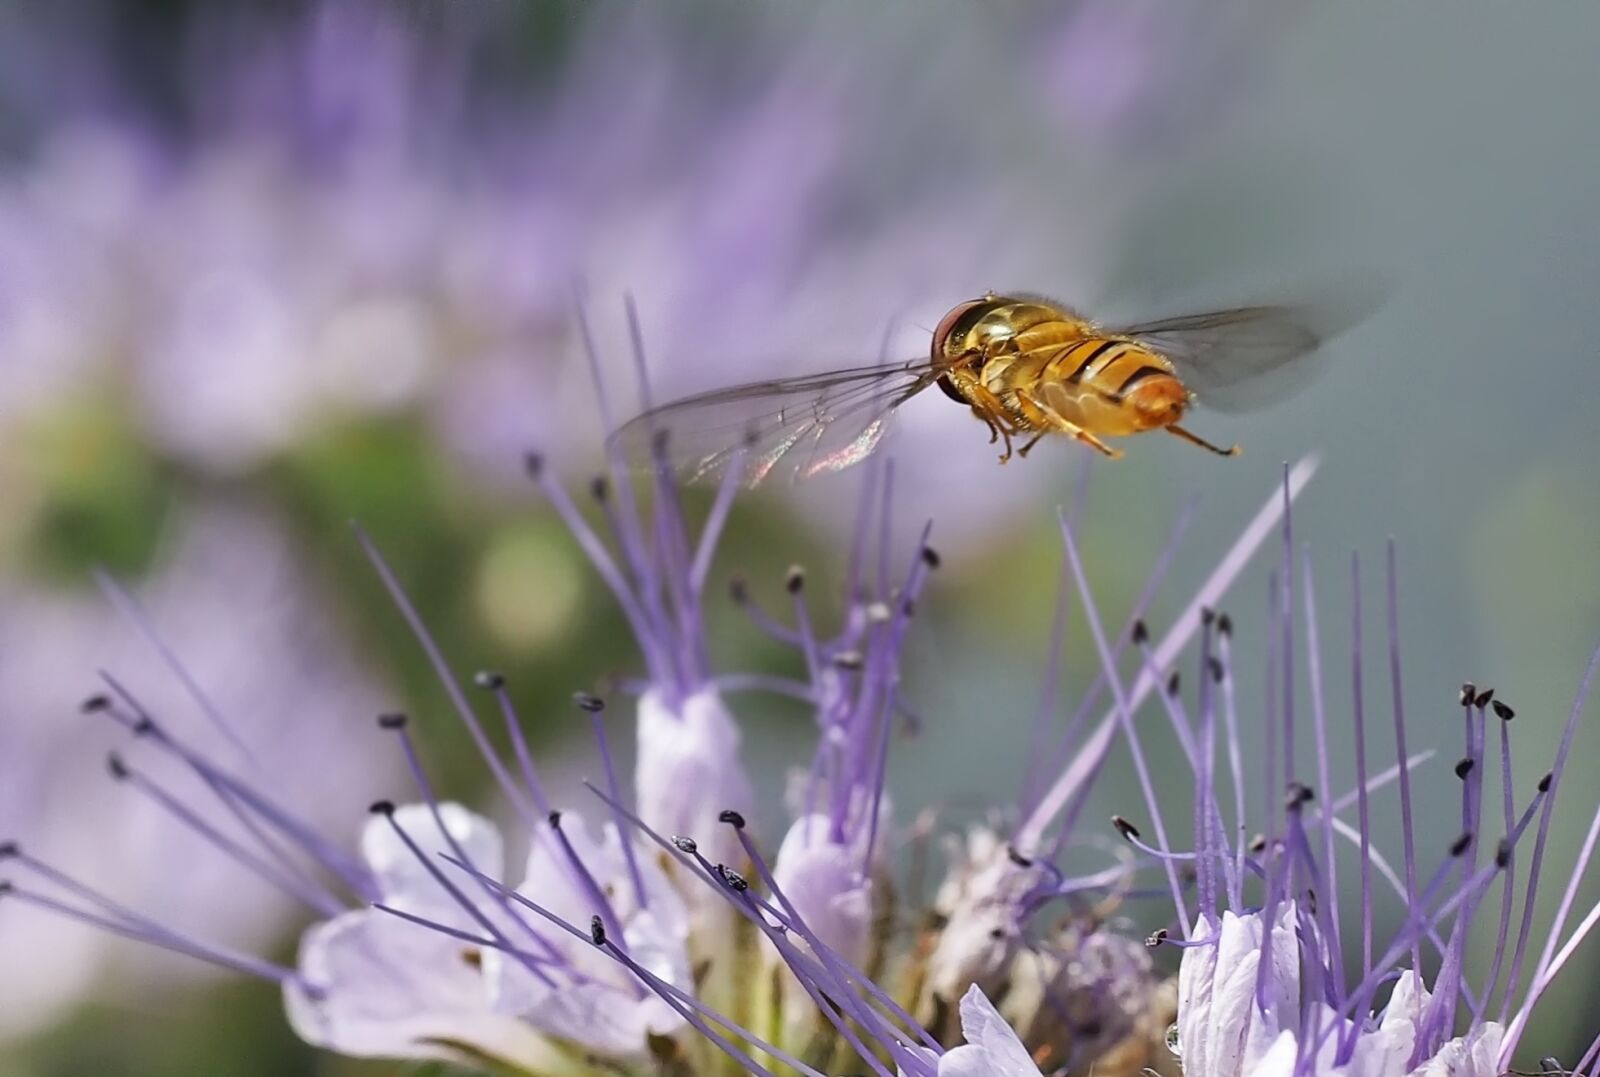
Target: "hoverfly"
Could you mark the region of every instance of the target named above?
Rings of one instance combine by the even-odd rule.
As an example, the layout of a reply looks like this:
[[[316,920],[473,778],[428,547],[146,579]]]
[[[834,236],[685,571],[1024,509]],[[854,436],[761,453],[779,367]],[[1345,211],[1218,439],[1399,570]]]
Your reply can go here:
[[[1212,404],[1240,403],[1236,390],[1313,352],[1327,335],[1309,308],[1250,306],[1121,327],[1104,327],[1054,301],[1029,296],[989,295],[953,307],[933,332],[929,359],[842,369],[816,375],[757,382],[695,395],[650,409],[618,429],[612,437],[625,456],[640,462],[665,459],[692,480],[716,476],[736,465],[743,483],[752,487],[782,469],[797,480],[846,468],[866,458],[879,443],[895,410],[934,385],[988,426],[991,444],[1003,442],[1002,462],[1025,456],[1047,434],[1069,436],[1114,459],[1123,454],[1104,439],[1161,429],[1220,456],[1237,455],[1238,446],[1218,447],[1179,424],[1196,398]]]

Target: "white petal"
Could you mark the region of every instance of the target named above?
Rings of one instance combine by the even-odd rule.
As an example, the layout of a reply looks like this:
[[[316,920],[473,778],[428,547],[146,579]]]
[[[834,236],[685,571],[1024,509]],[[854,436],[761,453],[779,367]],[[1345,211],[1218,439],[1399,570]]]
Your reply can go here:
[[[791,827],[779,850],[773,869],[778,885],[809,929],[825,943],[852,963],[861,963],[866,955],[873,913],[871,880],[862,875],[862,858],[865,851],[834,843],[829,836],[830,825],[827,816],[816,814],[801,818]]]
[[[960,1004],[961,1025],[967,1045],[979,1048],[987,1055],[988,1073],[994,1077],[1039,1077],[1040,1072],[1014,1030],[1000,1015],[984,993],[975,985],[964,994]],[[941,1062],[939,1074],[944,1077],[946,1070],[945,1062]],[[960,1068],[950,1072],[961,1073]]]
[[[1489,1022],[1475,1028],[1466,1037],[1459,1037],[1448,1042],[1429,1060],[1413,1072],[1420,1077],[1493,1077],[1501,1071],[1497,1061],[1505,1030],[1497,1023]]]
[[[992,1068],[987,1052],[977,1046],[963,1045],[946,1052],[939,1060],[937,1070],[938,1077],[999,1077],[999,1072]]]
[[[1294,1077],[1297,1052],[1296,1036],[1287,1030],[1278,1035],[1256,1064],[1250,1070],[1250,1077]]]
[[[718,822],[719,813],[727,809],[749,811],[753,801],[750,785],[740,758],[740,729],[716,692],[706,689],[687,698],[677,712],[670,709],[657,691],[651,690],[640,697],[638,708],[638,761],[635,769],[638,810],[645,822],[668,836],[682,835],[694,838],[711,860],[736,864],[744,858],[736,837],[727,826]],[[710,891],[698,886],[691,893],[705,892],[712,900],[720,900]]]
[[[315,999],[293,982],[285,986],[285,1001],[291,1026],[306,1042],[352,1056],[460,1058],[474,1051],[511,1062],[526,1062],[548,1054],[547,1046],[526,1024],[492,1014],[481,974],[466,958],[462,942],[376,910],[356,910],[310,928],[301,942],[300,969],[303,979],[322,991]],[[468,1052],[451,1047],[464,1044]]]
[[[693,987],[687,945],[687,915],[681,899],[652,856],[637,848],[634,862],[646,901],[643,906],[616,828],[607,824],[597,841],[578,813],[565,813],[558,832],[544,823],[534,833],[527,877],[518,891],[567,922],[584,929],[600,910],[595,888],[602,894],[610,915],[621,925],[621,942],[633,960],[657,977],[685,990]],[[683,1027],[682,1017],[651,993],[641,997],[636,977],[594,946],[553,928],[529,912],[527,919],[557,957],[546,979],[498,953],[485,953],[483,965],[495,1010],[521,1018],[546,1033],[573,1041],[590,1051],[620,1059],[636,1058],[648,1049],[648,1033],[671,1034]]]
[[[468,879],[467,891],[472,889],[467,876],[441,859],[440,854],[455,855],[445,833],[459,845],[476,870],[499,880],[505,868],[501,838],[494,824],[455,803],[439,804],[439,816],[446,828],[442,832],[431,808],[424,804],[410,804],[395,809],[394,820],[428,858],[456,882]],[[456,904],[397,833],[390,820],[379,815],[368,820],[361,839],[361,854],[376,876],[384,902],[408,909],[452,907]]]

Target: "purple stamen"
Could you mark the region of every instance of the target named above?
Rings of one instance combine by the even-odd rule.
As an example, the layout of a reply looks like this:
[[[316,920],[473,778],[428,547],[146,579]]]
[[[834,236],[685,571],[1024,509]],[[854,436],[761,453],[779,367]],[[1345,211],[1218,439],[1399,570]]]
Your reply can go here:
[[[1600,647],[1591,656],[1569,716],[1547,783],[1541,788],[1548,788],[1551,794],[1545,802],[1530,862],[1530,870],[1523,906],[1523,915],[1509,975],[1507,995],[1502,1002],[1502,1023],[1509,1006],[1511,990],[1518,980],[1527,943],[1554,802],[1554,792],[1558,785],[1568,757],[1578,721],[1600,663]],[[1537,984],[1545,970],[1546,961],[1575,894],[1579,876],[1575,873],[1563,897],[1561,914],[1552,930],[1533,977],[1533,983]],[[1531,1003],[1525,1001],[1507,1035],[1510,1046],[1514,1046]],[[1509,1057],[1508,1048],[1501,1053]]]
[[[1304,551],[1303,580],[1309,681],[1316,750],[1317,780],[1324,791],[1332,790],[1320,654],[1320,643],[1316,612],[1314,578],[1308,544]],[[1342,998],[1345,988],[1339,909],[1339,890],[1331,812],[1320,812],[1327,886],[1318,885],[1318,892],[1323,895],[1327,912],[1324,922],[1335,992]]]
[[[549,987],[556,987],[555,981],[540,967],[542,963],[520,955],[501,931],[476,904],[439,869],[396,818],[392,803],[382,802],[373,806],[373,813],[384,815],[392,829],[415,858],[448,896],[506,952],[518,958],[523,967]],[[439,815],[436,803],[429,797],[429,804],[436,825],[459,860],[464,863],[470,863]],[[549,947],[549,943],[523,918],[511,914],[513,920],[523,927],[531,937]],[[502,899],[501,904],[510,914],[510,909]],[[551,949],[552,956],[559,956]]]
[[[806,703],[815,705],[818,699],[810,683],[779,676],[760,674],[722,674],[711,679],[714,686],[722,693],[760,692],[788,697]]]
[[[1282,641],[1277,622],[1283,614],[1280,603],[1282,596],[1275,573],[1269,573],[1265,668],[1265,746],[1263,756],[1265,779],[1263,794],[1265,805],[1274,806],[1278,788],[1276,774],[1277,757],[1275,739],[1278,718],[1276,680],[1280,667],[1276,649]],[[1264,1010],[1267,1005],[1268,974],[1272,968],[1273,925],[1277,923],[1279,902],[1285,888],[1293,886],[1292,880],[1281,879],[1279,873],[1269,873],[1266,878],[1266,890],[1262,917],[1269,930],[1263,932],[1260,961],[1257,970],[1255,993],[1257,1007]],[[1278,848],[1277,826],[1278,816],[1276,809],[1267,813],[1265,839],[1268,849]],[[1297,1043],[1297,1057],[1301,1047]]]
[[[356,536],[378,574],[385,588],[420,645],[479,752],[499,785],[529,829],[533,829],[537,817],[522,790],[518,788],[487,736],[476,714],[433,637],[389,566],[371,539],[360,526],[353,525]]]
[[[689,592],[697,601],[704,592],[714,554],[725,526],[735,497],[740,487],[739,479],[743,472],[742,455],[736,455],[728,466],[701,531],[694,558],[689,571]]]
[[[1119,665],[1130,640],[1133,628],[1147,613],[1175,558],[1198,502],[1191,498],[1181,512],[1159,557],[1118,636],[1113,655]],[[1096,673],[1053,752],[1041,754],[1041,758],[1048,760],[1041,773],[1059,771],[1066,766],[1068,754],[1078,742],[1083,725],[1105,691],[1104,673]],[[1100,771],[1099,762],[1088,768],[1073,805],[1073,811],[1065,816],[1049,858],[1059,855],[1076,824],[1078,815]],[[1064,595],[1070,579],[1064,552],[1060,585]],[[1030,794],[1029,804],[1034,808],[1038,806]],[[1151,663],[1158,663],[1160,659],[1152,658]],[[1103,749],[1109,750],[1109,739]],[[1080,746],[1080,753],[1089,747]]]
[[[345,911],[345,904],[325,888],[303,877],[282,872],[238,842],[224,834],[154,780],[126,763],[114,752],[110,757],[111,774],[119,781],[124,781],[153,800],[182,824],[197,833],[207,842],[248,869],[259,878],[292,899],[300,901],[326,917],[336,916]]]
[[[773,1077],[772,1073],[727,1039],[713,1029],[698,1014],[709,1011],[686,993],[678,991],[637,963],[612,941],[605,938],[599,947],[629,970],[688,1023],[751,1073]],[[826,1077],[815,1070],[795,1060],[734,1024],[722,1018],[715,1018],[721,1024],[790,1064],[808,1077]]]
[[[1081,602],[1115,702],[1115,709],[1121,723],[1156,834],[1158,847],[1165,854],[1170,848],[1150,773],[1133,723],[1132,706],[1124,691],[1102,628],[1070,528],[1062,517],[1061,530]],[[1163,858],[1162,862],[1167,876],[1179,922],[1185,937],[1191,933],[1189,914],[1177,873],[1171,860]]]
[[[524,782],[535,806],[548,816],[551,806],[540,782],[518,713],[507,689],[504,676],[497,673],[479,673],[475,679],[480,686],[489,690],[494,694],[502,715]]]
[[[96,569],[93,576],[101,590],[153,650],[210,722],[232,745],[246,761],[254,765],[257,761],[249,748],[201,686],[197,679],[156,630],[154,624],[131,593],[125,590],[107,571]]]
[[[1362,963],[1363,973],[1371,968],[1373,945],[1373,913],[1371,875],[1369,802],[1367,793],[1361,631],[1361,591],[1358,553],[1351,554],[1352,597],[1352,713],[1357,786],[1359,844],[1360,848]],[[1403,756],[1400,763],[1401,774],[1407,768]]]
[[[1230,632],[1222,628],[1226,621],[1219,621],[1218,643],[1219,659],[1224,673],[1222,683],[1224,705],[1223,713],[1235,807],[1235,834],[1236,840],[1232,877],[1239,888],[1229,896],[1234,908],[1242,907],[1242,896],[1246,835],[1246,809],[1241,742],[1236,704],[1235,683],[1232,673]]]
[[[780,919],[802,936],[839,983],[856,985],[875,1001],[886,1008],[891,1015],[932,1049],[939,1050],[939,1045],[913,1017],[902,1008],[869,977],[840,955],[810,930],[782,890],[761,853],[747,833],[741,827],[737,833],[742,846],[766,888],[778,900],[786,915]]]
[[[1484,991],[1484,1007],[1489,1007],[1502,970],[1509,936],[1510,921],[1515,895],[1516,876],[1514,850],[1508,848],[1506,855],[1507,862],[1500,902],[1500,912],[1494,956]],[[1514,823],[1515,809],[1509,722],[1499,722],[1500,741],[1502,806],[1505,831],[1509,833]],[[1513,985],[1507,984],[1508,995]]]
[[[1284,779],[1286,784],[1292,784],[1296,778],[1294,711],[1294,569],[1291,500],[1289,493],[1289,467],[1286,461],[1283,467],[1283,495],[1281,580],[1282,586],[1281,608],[1283,703],[1283,719],[1285,732],[1284,751]]]
[[[319,993],[313,986],[303,981],[295,970],[245,954],[204,944],[156,923],[139,918],[128,920],[113,919],[84,910],[9,882],[0,882],[0,895],[24,902],[117,936],[150,945],[245,975],[277,983],[297,982],[314,997]]]
[[[602,760],[608,788],[614,799],[620,801],[621,794],[602,718],[603,705],[592,707],[580,703],[581,707],[590,713],[592,724]],[[622,847],[626,864],[635,893],[636,903],[640,910],[649,907],[646,889],[636,861],[632,842],[624,825],[624,817],[614,811],[618,840]]]
[[[530,470],[541,490],[595,570],[612,593],[628,623],[654,681],[665,684],[670,680],[671,664],[668,656],[660,651],[657,642],[659,635],[654,629],[622,575],[617,564],[599,537],[580,513],[565,489],[542,465],[535,467],[530,462]]]
[[[1389,662],[1397,758],[1403,760],[1407,757],[1399,644],[1398,600],[1395,542],[1391,536],[1386,546],[1386,587],[1389,639]],[[1414,902],[1416,894],[1416,868],[1411,795],[1408,769],[1401,766],[1399,788],[1402,813],[1402,828],[1408,899]],[[1413,939],[1412,968],[1421,968],[1420,944]]]
[[[1154,652],[1158,667],[1169,667],[1199,626],[1201,609],[1217,607],[1221,597],[1274,526],[1281,511],[1281,500],[1276,494],[1269,498],[1176,620]],[[1045,829],[1081,789],[1085,780],[1097,771],[1110,747],[1119,720],[1116,711],[1105,716],[1092,732],[1073,759],[1028,814],[1017,830],[1014,844],[1025,851],[1039,849]],[[1295,466],[1290,475],[1290,496],[1296,496],[1315,471],[1316,458],[1308,456]],[[1128,693],[1127,705],[1136,709],[1156,684],[1149,676],[1139,676]]]
[[[265,831],[262,824],[272,827],[338,878],[364,901],[376,896],[375,881],[366,866],[254,788],[251,784],[226,773],[203,753],[180,740],[155,721],[132,693],[110,673],[100,670],[99,677],[132,713],[125,713],[114,701],[99,709],[138,737],[145,738],[190,768],[200,778],[235,819],[256,839],[281,870],[310,886],[310,878]]]

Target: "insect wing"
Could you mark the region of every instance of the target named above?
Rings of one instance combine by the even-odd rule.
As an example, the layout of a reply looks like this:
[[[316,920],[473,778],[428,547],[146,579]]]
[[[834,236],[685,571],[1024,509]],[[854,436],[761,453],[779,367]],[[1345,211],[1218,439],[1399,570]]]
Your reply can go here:
[[[1155,350],[1173,362],[1183,380],[1205,404],[1223,410],[1242,410],[1270,403],[1298,387],[1313,372],[1302,361],[1317,349],[1325,337],[1313,327],[1314,319],[1301,309],[1277,306],[1251,306],[1169,319],[1132,326],[1115,331]]]
[[[741,469],[740,482],[753,487],[776,473],[788,473],[795,481],[851,466],[867,457],[880,442],[893,409],[933,384],[944,368],[928,361],[846,369],[811,376],[746,384],[685,398],[647,411],[618,429],[611,437],[626,459],[642,467],[663,459],[690,482],[715,478],[734,465]]]
[[[1315,290],[1314,301],[1300,304],[1248,306],[1145,323],[1115,330],[1167,356],[1204,404],[1226,411],[1245,410],[1274,402],[1308,381],[1317,372],[1322,344],[1368,317],[1382,304],[1387,289],[1381,276],[1365,273],[1323,284]]]

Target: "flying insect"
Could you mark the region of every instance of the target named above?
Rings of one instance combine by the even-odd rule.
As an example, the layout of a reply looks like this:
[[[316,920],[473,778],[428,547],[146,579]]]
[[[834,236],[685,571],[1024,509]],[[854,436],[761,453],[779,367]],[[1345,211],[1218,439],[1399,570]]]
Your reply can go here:
[[[1248,390],[1267,376],[1313,353],[1330,333],[1313,327],[1326,320],[1308,307],[1248,306],[1119,327],[1103,327],[1066,306],[1042,297],[991,294],[952,307],[933,331],[929,358],[737,385],[662,404],[634,418],[611,435],[625,456],[642,464],[663,459],[693,480],[715,477],[736,466],[744,485],[755,486],[781,470],[798,480],[846,468],[866,458],[879,444],[895,410],[934,385],[988,426],[991,444],[1002,443],[1001,462],[1022,456],[1050,434],[1074,439],[1113,459],[1123,454],[1106,440],[1160,429],[1220,456],[1236,456],[1239,446],[1219,447],[1181,424],[1196,400],[1225,409],[1247,403]]]

